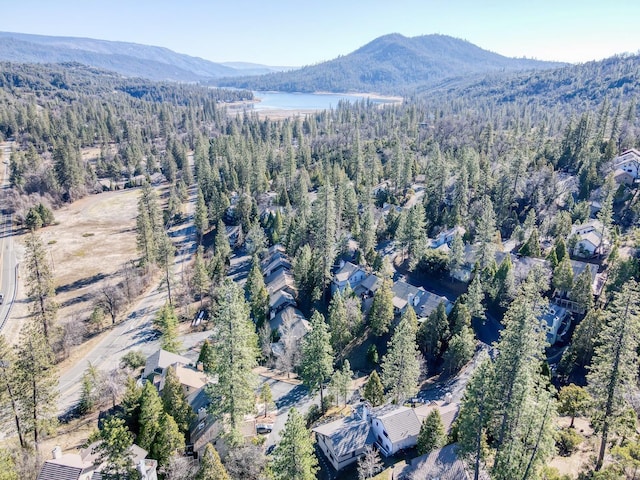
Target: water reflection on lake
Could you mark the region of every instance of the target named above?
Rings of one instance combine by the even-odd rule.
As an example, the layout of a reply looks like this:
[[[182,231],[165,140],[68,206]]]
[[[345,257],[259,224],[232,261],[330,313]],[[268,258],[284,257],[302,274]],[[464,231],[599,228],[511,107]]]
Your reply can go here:
[[[357,95],[324,93],[295,93],[254,91],[254,98],[261,100],[254,104],[254,111],[273,110],[323,110],[337,107],[339,101],[344,100],[354,102],[362,100],[366,98],[375,104],[393,103],[399,101],[396,99],[388,98],[370,97]]]

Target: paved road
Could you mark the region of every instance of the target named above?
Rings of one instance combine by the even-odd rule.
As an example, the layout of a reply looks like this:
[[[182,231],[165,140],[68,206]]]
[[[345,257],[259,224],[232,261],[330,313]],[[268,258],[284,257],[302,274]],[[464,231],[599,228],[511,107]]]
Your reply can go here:
[[[0,292],[4,297],[3,303],[0,307],[0,332],[9,320],[10,310],[17,291],[17,258],[14,249],[13,228],[11,215],[5,214],[0,205]],[[12,148],[10,143],[0,144],[0,189],[4,191],[9,189],[9,160]]]
[[[126,319],[109,331],[99,343],[72,367],[62,374],[59,381],[59,413],[65,413],[78,402],[80,396],[81,378],[89,363],[101,370],[107,371],[118,367],[120,358],[130,350],[140,350],[147,356],[159,348],[159,341],[151,323],[159,309],[167,299],[166,285],[153,289],[133,306]],[[183,276],[187,264],[195,251],[195,228],[193,224],[193,215],[196,198],[196,190],[192,186],[187,207],[187,217],[186,221],[171,228],[169,234],[177,249],[174,265],[174,279]],[[199,332],[186,335],[181,338],[187,357],[195,357],[198,353],[189,350],[209,336],[211,332]]]
[[[310,406],[315,403],[319,405],[319,393],[313,396],[308,395],[308,389],[302,385],[297,385],[271,378],[260,376],[261,383],[268,383],[271,389],[273,398],[277,408],[276,418],[272,432],[268,435],[266,443],[266,448],[279,442],[280,438],[280,433],[284,427],[287,419],[289,410],[294,407],[304,416],[308,411]]]

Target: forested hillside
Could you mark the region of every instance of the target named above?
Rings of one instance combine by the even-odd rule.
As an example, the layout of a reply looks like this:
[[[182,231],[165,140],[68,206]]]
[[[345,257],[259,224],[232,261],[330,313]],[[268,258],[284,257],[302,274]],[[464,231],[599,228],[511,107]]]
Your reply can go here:
[[[603,469],[617,479],[636,465],[630,453],[639,448],[635,431],[638,390],[639,273],[637,227],[640,217],[640,194],[632,172],[615,170],[611,161],[624,150],[640,147],[640,122],[636,98],[638,57],[620,57],[601,62],[465,85],[466,90],[408,95],[402,103],[381,107],[365,100],[326,111],[274,121],[250,112],[230,116],[220,103],[251,98],[251,92],[216,90],[196,86],[123,80],[114,75],[74,64],[47,66],[2,64],[0,79],[0,140],[15,140],[10,163],[11,187],[0,202],[35,231],[43,224],[27,221],[44,210],[101,190],[141,185],[136,222],[137,272],[159,269],[169,297],[155,319],[162,347],[174,352],[180,351],[177,312],[196,306],[207,313],[211,337],[200,352],[201,369],[218,379],[203,390],[211,404],[208,411],[221,425],[230,453],[221,461],[211,443],[199,468],[223,472],[215,478],[249,478],[243,456],[251,454],[251,478],[262,478],[273,465],[276,479],[293,478],[291,465],[304,465],[304,478],[313,478],[318,468],[307,427],[298,410],[292,409],[270,461],[260,446],[241,443],[241,418],[256,410],[255,364],[276,368],[279,375],[298,374],[303,386],[295,394],[321,400],[306,416],[309,426],[348,400],[354,370],[369,377],[361,395],[374,405],[414,401],[424,380],[447,381],[467,365],[477,368],[453,402],[461,412],[447,441],[436,417],[433,435],[425,433],[417,447],[422,454],[454,438],[469,471],[486,470],[497,480],[559,478],[548,465],[557,452],[570,454],[588,433],[559,424],[558,411],[593,424],[589,440],[595,460],[577,460],[587,477]],[[142,390],[129,379],[120,418],[108,420],[130,443],[135,437],[165,469],[184,451],[184,432],[191,414],[176,386],[161,403],[151,382]],[[28,243],[29,298],[35,306],[17,352],[27,359],[30,336],[38,340],[39,364],[22,361],[0,379],[19,388],[18,405],[30,405],[28,374],[35,375],[45,391],[53,357],[47,348],[64,352],[55,314],[51,271],[43,282],[34,272],[45,252],[34,235]],[[193,219],[198,245],[191,267],[171,277],[174,247],[164,225],[179,217],[190,186],[196,198]],[[299,308],[305,334],[295,337],[291,317],[272,328],[272,300],[265,263],[274,257],[282,268],[282,298]],[[399,279],[416,282],[414,293],[437,288],[451,296],[449,314],[441,297],[428,313],[412,308],[413,297],[405,297],[403,313],[397,305]],[[572,328],[558,334],[558,346],[548,348],[547,326],[540,317],[554,301],[571,308]],[[346,262],[380,282],[358,294],[348,283],[340,290],[337,274]],[[600,242],[588,257],[578,241],[580,227],[597,222]],[[126,297],[133,273],[114,282],[98,306],[108,312],[110,292]],[[26,413],[0,395],[13,432]],[[482,357],[478,339],[490,329],[497,341],[495,355]],[[28,428],[20,442],[20,452],[41,441],[39,428]],[[233,279],[241,255],[249,265],[244,291]],[[445,248],[435,248],[432,241],[451,227],[460,227]],[[148,181],[153,177],[167,188],[162,202]],[[91,398],[92,378],[83,379],[83,399]],[[53,418],[50,405],[34,421],[46,423]],[[271,393],[259,391],[266,418]],[[80,156],[86,147],[100,151],[93,159]],[[79,321],[92,325],[94,314]]]
[[[416,87],[429,87],[437,84],[446,78],[462,78],[490,72],[506,72],[522,70],[538,70],[558,67],[559,63],[509,58],[482,49],[466,41],[443,35],[428,35],[410,38],[397,34],[391,34],[376,39],[353,52],[329,61],[288,72],[279,72],[257,77],[215,80],[213,84],[260,90],[273,90],[293,92],[304,92],[325,91],[336,92],[359,91],[365,92],[404,93]]]
[[[117,42],[87,38],[47,36],[5,32],[0,32],[0,61],[31,63],[61,63],[76,62],[89,66],[112,71],[128,77],[140,77],[158,81],[169,80],[173,81],[196,82],[216,77],[246,75],[252,73],[265,73],[273,70],[267,66],[252,65],[253,72],[246,72],[246,66],[224,65],[188,55],[177,53],[166,48],[123,42]]]

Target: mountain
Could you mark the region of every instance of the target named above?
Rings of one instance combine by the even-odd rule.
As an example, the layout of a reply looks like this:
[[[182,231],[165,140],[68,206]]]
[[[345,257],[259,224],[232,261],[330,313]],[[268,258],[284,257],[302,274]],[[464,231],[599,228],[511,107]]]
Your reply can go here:
[[[299,67],[283,66],[270,66],[246,62],[222,62],[221,65],[232,68],[238,71],[239,74],[244,75],[261,75],[275,72],[295,70]]]
[[[214,81],[218,85],[264,90],[295,91],[303,92],[322,91],[342,92],[353,91],[397,93],[420,86],[434,85],[446,78],[457,78],[494,72],[548,69],[565,65],[560,63],[506,57],[483,49],[464,40],[442,35],[428,35],[409,38],[396,33],[378,38],[349,54],[329,61],[295,70],[245,78],[225,78]]]
[[[166,48],[125,42],[118,42],[85,38],[49,36],[4,32],[0,32],[0,61],[7,61],[25,63],[80,63],[94,67],[113,71],[127,77],[139,77],[155,80],[169,80],[187,82],[196,82],[224,76],[228,77],[271,72],[277,68],[254,64],[251,71],[245,67],[235,67],[212,62],[196,57],[177,53]]]

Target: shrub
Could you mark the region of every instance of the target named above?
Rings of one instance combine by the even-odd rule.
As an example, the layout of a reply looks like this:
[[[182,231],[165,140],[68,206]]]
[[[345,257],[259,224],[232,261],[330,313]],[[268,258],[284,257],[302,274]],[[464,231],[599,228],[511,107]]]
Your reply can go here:
[[[121,364],[123,367],[127,367],[131,369],[131,370],[135,370],[144,366],[146,362],[146,358],[142,352],[138,350],[132,350],[125,354],[121,359]]]
[[[569,456],[574,453],[578,446],[583,440],[583,439],[574,429],[570,428],[559,430],[556,441],[556,445],[561,456]]]

